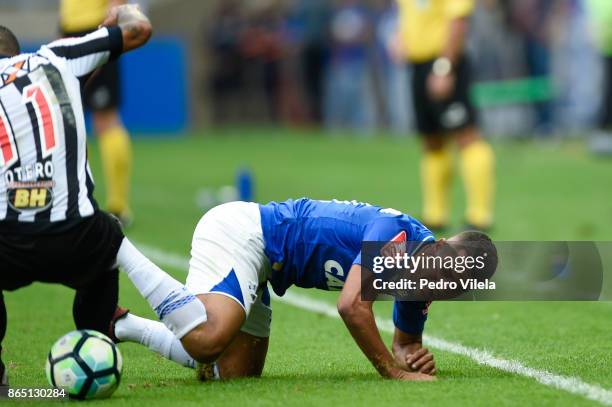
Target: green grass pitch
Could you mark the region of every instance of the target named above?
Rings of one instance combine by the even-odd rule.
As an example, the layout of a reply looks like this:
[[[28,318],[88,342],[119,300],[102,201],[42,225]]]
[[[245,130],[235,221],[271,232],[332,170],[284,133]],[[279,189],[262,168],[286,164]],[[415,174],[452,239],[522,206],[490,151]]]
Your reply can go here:
[[[418,216],[420,198],[418,169],[419,149],[415,140],[330,138],[305,131],[235,129],[209,132],[203,137],[187,137],[179,139],[136,139],[133,196],[136,223],[127,233],[136,242],[184,257],[188,255],[193,228],[202,214],[195,202],[198,189],[232,184],[237,168],[248,165],[255,175],[257,200],[264,201],[300,197],[354,199],[392,207]],[[204,406],[227,405],[264,406],[275,405],[352,405],[592,405],[597,403],[526,377],[483,366],[464,356],[435,350],[440,379],[433,383],[404,383],[382,380],[363,356],[340,321],[275,301],[270,349],[263,378],[199,384],[191,371],[175,366],[135,344],[120,344],[125,361],[121,387],[109,401],[95,401],[93,405],[183,405]],[[489,350],[498,357],[519,361],[530,367],[580,379],[608,390],[612,388],[612,303],[436,303],[432,305],[426,333],[474,348]],[[612,240],[611,161],[592,159],[577,142],[554,146],[531,143],[497,143],[498,175],[497,221],[493,236],[499,240]],[[72,293],[62,287],[37,284],[5,296],[9,315],[8,332],[4,344],[3,360],[8,363],[13,387],[46,387],[43,365],[52,342],[73,328],[71,313]],[[122,279],[120,302],[141,316],[154,316],[126,278]],[[462,220],[463,194],[458,176],[454,187],[454,223],[459,228]],[[337,294],[292,289],[296,292],[334,305]],[[104,197],[96,148],[91,149],[94,172],[99,180],[98,198]],[[390,303],[376,305],[380,316],[390,319]],[[185,269],[166,267],[174,275],[184,280]],[[385,342],[390,343],[390,335],[384,334]]]

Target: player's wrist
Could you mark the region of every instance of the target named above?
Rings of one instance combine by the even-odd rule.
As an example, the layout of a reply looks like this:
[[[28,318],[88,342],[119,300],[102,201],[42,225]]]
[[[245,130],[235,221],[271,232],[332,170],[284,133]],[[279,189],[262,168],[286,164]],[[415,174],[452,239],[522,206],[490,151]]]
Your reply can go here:
[[[398,366],[392,366],[387,369],[387,370],[383,376],[390,379],[399,379],[403,377],[406,372],[406,370]]]
[[[389,353],[387,356],[382,358],[377,361],[373,361],[373,365],[382,377],[387,378],[395,378],[401,373],[398,373],[402,370],[399,366],[394,356]],[[366,356],[371,360],[372,360],[367,354]]]
[[[403,352],[398,352],[400,353],[394,354],[394,361],[396,365],[397,368],[402,370],[409,371],[411,370],[408,365],[406,361],[407,359],[407,353]]]

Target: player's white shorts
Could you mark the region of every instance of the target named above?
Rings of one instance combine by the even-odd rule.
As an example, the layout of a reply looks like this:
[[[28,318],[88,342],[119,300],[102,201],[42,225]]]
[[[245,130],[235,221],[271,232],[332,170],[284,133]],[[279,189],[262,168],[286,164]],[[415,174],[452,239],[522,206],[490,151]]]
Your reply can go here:
[[[236,301],[244,308],[247,318],[241,330],[252,335],[260,337],[268,337],[270,333],[271,313],[270,298],[266,283],[270,272],[269,260],[264,252],[264,242],[259,205],[254,203],[238,202],[231,202],[216,207],[207,212],[200,220],[193,235],[189,273],[185,286],[195,295],[210,293],[216,293],[228,296]]]

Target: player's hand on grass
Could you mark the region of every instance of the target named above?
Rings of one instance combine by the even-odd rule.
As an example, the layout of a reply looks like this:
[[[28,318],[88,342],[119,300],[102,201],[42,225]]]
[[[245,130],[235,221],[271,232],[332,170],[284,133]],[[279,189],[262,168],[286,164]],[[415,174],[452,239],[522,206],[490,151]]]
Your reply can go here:
[[[408,370],[413,372],[417,372],[429,375],[436,375],[436,369],[434,356],[427,348],[421,347],[421,348],[412,353],[406,353],[405,358],[406,366]]]
[[[392,370],[390,376],[392,379],[404,381],[434,381],[438,379],[431,375],[426,374],[418,372],[409,372],[403,369],[396,368]]]
[[[396,330],[394,337],[394,342],[392,347],[394,359],[397,366],[409,372],[417,372],[432,375],[436,375],[436,369],[434,355],[426,348],[422,344],[422,335],[412,335]]]

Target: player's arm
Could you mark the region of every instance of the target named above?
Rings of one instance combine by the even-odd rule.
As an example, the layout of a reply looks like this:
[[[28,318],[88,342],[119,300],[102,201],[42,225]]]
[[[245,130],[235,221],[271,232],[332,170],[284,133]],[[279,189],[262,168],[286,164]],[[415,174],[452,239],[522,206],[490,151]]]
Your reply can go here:
[[[436,374],[436,367],[434,357],[432,353],[423,346],[423,333],[427,319],[429,307],[432,302],[414,301],[402,301],[396,300],[393,309],[393,320],[395,327],[392,349],[397,364],[407,371],[417,371],[421,373],[432,375]]]
[[[61,59],[68,70],[78,78],[82,78],[90,74],[96,69],[110,60],[118,58],[124,52],[129,51],[146,43],[151,36],[152,30],[150,22],[140,11],[136,5],[125,5],[112,8],[103,24],[106,25],[99,29],[82,37],[66,38],[55,41],[45,46],[38,52],[42,55]]]
[[[382,340],[376,324],[371,301],[361,301],[361,265],[355,264],[351,268],[338,301],[338,311],[351,334],[360,348],[380,374],[384,377],[405,380],[432,380],[430,376],[417,373],[410,373],[400,368]]]
[[[143,45],[148,41],[152,34],[152,26],[148,18],[145,16],[137,5],[127,4],[113,7],[109,11],[106,18],[102,24],[105,27],[109,27],[118,26],[121,31],[122,37],[122,51],[127,52]]]

